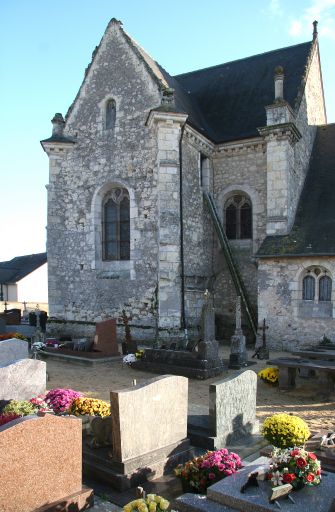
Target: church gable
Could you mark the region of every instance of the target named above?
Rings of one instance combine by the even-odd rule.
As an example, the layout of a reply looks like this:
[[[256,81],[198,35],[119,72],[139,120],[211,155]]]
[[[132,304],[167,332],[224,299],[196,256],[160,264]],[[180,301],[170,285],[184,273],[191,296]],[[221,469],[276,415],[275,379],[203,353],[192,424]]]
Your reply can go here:
[[[124,118],[136,117],[140,114],[143,125],[150,109],[160,104],[161,91],[168,86],[154,62],[123,30],[119,21],[112,18],[99,45],[92,54],[92,60],[85,72],[85,77],[76,97],[67,114],[65,131],[69,134],[74,131],[82,130],[87,133],[93,130],[96,125],[100,130],[108,129],[109,123],[107,110],[111,105],[115,111],[115,123],[117,124]]]

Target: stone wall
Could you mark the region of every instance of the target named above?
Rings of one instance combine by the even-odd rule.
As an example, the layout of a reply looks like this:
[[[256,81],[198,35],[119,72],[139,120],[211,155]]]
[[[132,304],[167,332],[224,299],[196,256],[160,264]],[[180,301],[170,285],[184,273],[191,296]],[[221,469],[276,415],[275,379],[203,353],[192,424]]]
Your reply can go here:
[[[149,326],[154,324],[152,305],[157,284],[158,261],[157,256],[158,237],[157,224],[157,136],[145,126],[149,110],[160,103],[159,89],[140,58],[128,42],[119,26],[115,23],[106,33],[97,52],[66,123],[65,134],[76,138],[75,148],[62,157],[50,157],[50,179],[48,187],[48,246],[50,315],[59,319],[86,321],[93,322],[117,316],[123,308],[133,317],[135,324],[140,317],[143,324]],[[101,198],[114,184],[128,188],[130,199],[131,229],[131,261],[101,261],[101,237],[98,216],[101,211]],[[113,130],[104,129],[104,106],[110,97],[116,101],[116,122]]]
[[[238,240],[230,241],[231,248],[239,267],[247,289],[255,309],[257,308],[257,268],[253,256],[259,247],[266,234],[266,203],[267,199],[266,178],[266,162],[265,145],[261,139],[256,138],[243,144],[233,143],[225,144],[220,146],[213,157],[214,177],[214,195],[218,211],[223,223],[224,221],[223,207],[228,197],[235,192],[244,192],[250,197],[252,204],[253,240]],[[226,339],[230,337],[235,320],[236,292],[223,254],[215,234],[213,247],[214,251],[214,284],[215,304],[219,325],[218,336]]]
[[[208,159],[208,173],[204,182],[206,189],[212,190],[213,184],[213,176],[211,155],[212,151],[210,145],[203,138],[195,136],[193,131],[187,128],[185,132],[184,141],[182,152],[183,156],[183,212],[184,246],[185,296],[185,304],[187,325],[195,337],[199,335],[198,327],[200,322],[204,291],[211,288],[211,279],[213,275],[213,224],[203,197],[204,187],[201,182],[201,155],[206,155]]]
[[[312,344],[317,344],[324,334],[334,342],[335,322],[335,314],[332,306],[335,300],[334,286],[332,291],[331,316],[324,318],[322,309],[317,301],[302,301],[302,280],[305,270],[309,267],[324,267],[332,278],[335,274],[335,257],[324,257],[264,259],[259,261],[258,273],[259,277],[259,319],[265,318],[269,327],[267,337],[271,348],[290,350],[303,347]],[[303,309],[304,303],[312,303],[314,313],[306,315]]]

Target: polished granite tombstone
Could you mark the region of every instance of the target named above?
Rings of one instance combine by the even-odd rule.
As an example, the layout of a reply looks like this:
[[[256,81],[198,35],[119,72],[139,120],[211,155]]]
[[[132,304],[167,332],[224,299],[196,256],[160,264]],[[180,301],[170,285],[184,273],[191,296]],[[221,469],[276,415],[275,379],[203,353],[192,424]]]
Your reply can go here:
[[[180,512],[231,512],[235,511],[246,512],[272,512],[279,509],[274,503],[270,503],[269,499],[271,492],[271,484],[267,481],[259,481],[259,487],[251,487],[241,494],[241,488],[246,482],[248,478],[248,474],[254,471],[269,460],[265,457],[260,457],[243,469],[211,486],[207,490],[207,497],[198,495],[185,494],[176,499],[172,505],[175,508]],[[315,487],[305,487],[298,491],[291,493],[295,503],[293,503],[287,499],[281,499],[278,501],[281,512],[300,512],[304,510],[312,512],[334,512],[335,508],[335,498],[334,494],[335,482],[335,474],[324,472],[322,480],[320,485]]]
[[[188,381],[185,377],[166,375],[145,381],[139,385],[126,389],[111,392],[112,448],[104,448],[92,449],[83,444],[84,471],[87,477],[106,482],[116,489],[123,491],[151,479],[159,477],[190,458],[190,443],[187,436]]]

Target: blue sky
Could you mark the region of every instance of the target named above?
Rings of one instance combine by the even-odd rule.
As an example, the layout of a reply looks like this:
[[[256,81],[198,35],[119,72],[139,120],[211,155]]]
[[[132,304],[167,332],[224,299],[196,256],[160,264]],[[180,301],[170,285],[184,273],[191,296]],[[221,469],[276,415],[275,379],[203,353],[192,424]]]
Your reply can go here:
[[[0,262],[21,255],[45,251],[46,227],[46,185],[48,181],[48,160],[38,141],[51,135],[51,119],[56,111],[64,114],[75,97],[94,48],[98,44],[111,17],[122,20],[125,29],[153,57],[172,74],[179,73],[210,66],[310,40],[312,36],[312,22],[319,19],[319,38],[328,122],[335,122],[335,68],[334,64],[335,44],[335,0],[286,1],[282,0],[231,1],[221,0],[171,0],[164,2],[149,0],[56,0],[0,0],[0,34],[1,56],[0,87],[1,107],[0,130],[1,149],[0,153],[1,195]]]

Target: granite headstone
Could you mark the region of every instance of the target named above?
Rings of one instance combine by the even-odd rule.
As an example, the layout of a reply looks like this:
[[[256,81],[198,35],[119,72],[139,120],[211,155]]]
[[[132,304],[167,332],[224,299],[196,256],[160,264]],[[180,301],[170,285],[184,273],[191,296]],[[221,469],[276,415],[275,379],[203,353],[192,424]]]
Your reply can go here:
[[[118,349],[117,337],[116,326],[116,319],[111,319],[109,320],[103,321],[96,324],[96,332],[94,340],[94,349],[101,352],[107,356],[116,356],[120,355]]]
[[[93,494],[92,489],[82,487],[82,434],[81,421],[74,417],[65,418],[47,415],[43,417],[28,416],[15,420],[0,427],[0,448],[1,460],[0,483],[0,511],[5,512],[19,512],[69,510],[82,511],[93,505]]]
[[[21,359],[25,359],[29,357],[28,350],[28,343],[27,341],[15,338],[10,338],[12,339],[0,340],[0,366],[4,366],[13,362]]]
[[[178,463],[189,459],[190,455],[189,450],[190,444],[187,435],[188,381],[185,377],[168,375],[151,379],[139,385],[126,389],[111,392],[111,408],[113,447],[110,453],[110,461],[107,465],[111,485],[121,490],[125,489],[144,481],[150,476],[158,477],[175,467]],[[90,464],[94,455],[88,453],[88,463]],[[107,471],[100,473],[100,477],[104,478]],[[102,466],[101,459],[98,466]],[[94,470],[91,463],[91,470]]]
[[[225,378],[210,385],[209,390],[209,426],[215,439],[216,447],[223,447],[234,442],[242,437],[257,433],[259,429],[259,423],[256,417],[257,374],[251,370],[242,371],[237,375]]]
[[[40,394],[45,393],[46,387],[46,363],[42,361],[31,359],[23,359],[4,366],[0,366],[0,400],[6,399],[27,400]]]

